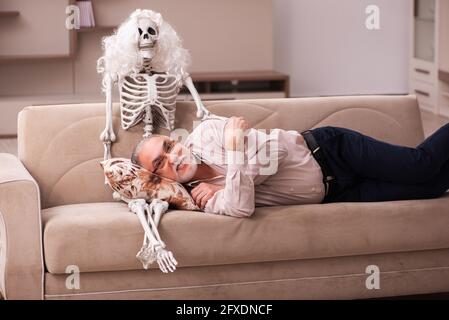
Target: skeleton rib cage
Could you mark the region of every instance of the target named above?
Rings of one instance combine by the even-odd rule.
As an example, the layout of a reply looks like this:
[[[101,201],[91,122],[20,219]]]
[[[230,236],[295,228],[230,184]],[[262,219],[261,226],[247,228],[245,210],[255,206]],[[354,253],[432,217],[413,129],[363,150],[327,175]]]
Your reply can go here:
[[[119,85],[120,95],[121,123],[122,128],[126,130],[143,120],[145,124],[144,129],[144,137],[149,137],[153,131],[153,125],[159,128],[165,128],[171,131],[174,127],[174,119],[176,107],[176,98],[182,85],[182,81],[181,77],[165,73],[156,73],[152,74],[142,73],[128,75]]]

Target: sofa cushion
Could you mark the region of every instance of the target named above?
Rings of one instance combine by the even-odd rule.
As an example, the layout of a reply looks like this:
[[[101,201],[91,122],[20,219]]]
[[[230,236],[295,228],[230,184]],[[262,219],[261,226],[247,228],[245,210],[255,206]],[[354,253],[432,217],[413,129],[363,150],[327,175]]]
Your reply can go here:
[[[159,230],[163,239],[179,263],[179,267],[241,263],[344,256],[432,249],[449,248],[449,193],[439,199],[362,203],[338,203],[256,208],[253,218],[237,218],[200,212],[173,210],[163,216]],[[48,272],[57,274],[65,272],[67,266],[76,265],[83,272],[142,269],[142,265],[135,257],[142,244],[143,231],[136,216],[128,211],[126,204],[107,202],[59,206],[43,210],[45,262]]]
[[[167,202],[173,208],[185,210],[199,210],[199,208],[183,185],[175,181],[160,176],[149,171],[144,168],[132,163],[130,159],[120,158],[111,158],[100,163],[103,168],[106,180],[111,189],[116,192],[127,201],[134,199],[144,199],[149,202],[154,199],[159,199]]]

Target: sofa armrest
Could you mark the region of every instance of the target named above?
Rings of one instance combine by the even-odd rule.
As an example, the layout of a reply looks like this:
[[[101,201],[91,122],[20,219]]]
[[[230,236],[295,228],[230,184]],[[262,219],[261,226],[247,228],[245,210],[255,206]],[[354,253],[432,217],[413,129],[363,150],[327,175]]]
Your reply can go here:
[[[36,182],[20,161],[13,155],[0,152],[0,287],[3,298],[10,299],[43,299],[43,277],[42,232],[40,202],[39,188]]]

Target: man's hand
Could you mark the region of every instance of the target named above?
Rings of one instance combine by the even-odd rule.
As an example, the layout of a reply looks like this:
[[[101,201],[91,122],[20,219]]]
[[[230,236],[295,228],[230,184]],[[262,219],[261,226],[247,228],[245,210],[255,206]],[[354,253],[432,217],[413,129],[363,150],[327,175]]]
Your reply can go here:
[[[225,148],[230,151],[243,151],[244,143],[244,138],[246,130],[250,129],[249,123],[242,117],[231,117],[226,125],[224,134],[225,136]]]
[[[199,208],[203,210],[208,200],[212,198],[216,192],[224,188],[225,187],[221,185],[217,185],[203,182],[199,184],[199,185],[192,189],[191,193],[192,197]]]

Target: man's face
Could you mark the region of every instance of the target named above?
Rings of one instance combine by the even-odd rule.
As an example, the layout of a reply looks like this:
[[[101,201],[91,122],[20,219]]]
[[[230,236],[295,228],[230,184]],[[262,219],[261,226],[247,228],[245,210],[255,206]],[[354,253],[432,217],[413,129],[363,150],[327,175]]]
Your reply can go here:
[[[163,177],[177,181],[181,183],[185,183],[191,180],[197,169],[197,164],[193,155],[189,149],[182,145],[164,136],[152,136],[142,147],[138,155],[138,158],[142,166],[146,169]]]

